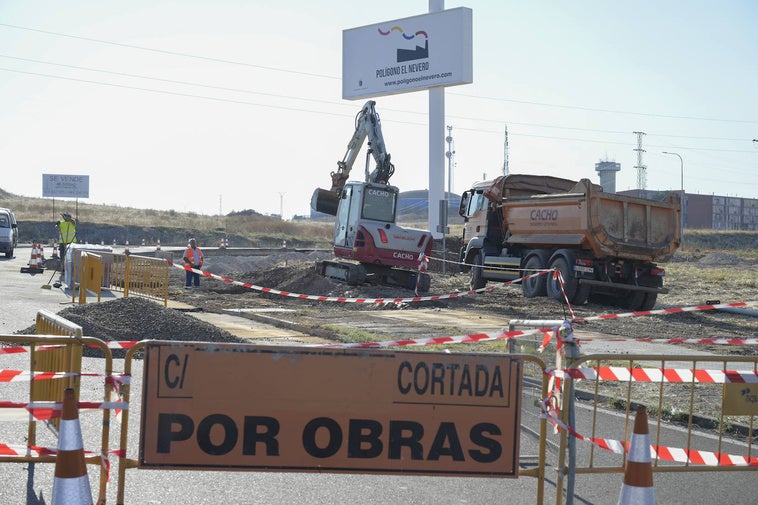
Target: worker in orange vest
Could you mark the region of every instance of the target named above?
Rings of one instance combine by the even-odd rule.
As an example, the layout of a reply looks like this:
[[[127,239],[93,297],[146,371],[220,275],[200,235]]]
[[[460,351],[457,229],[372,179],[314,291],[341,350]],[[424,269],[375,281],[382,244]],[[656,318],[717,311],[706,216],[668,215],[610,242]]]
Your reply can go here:
[[[195,239],[191,237],[183,258],[185,265],[197,270],[201,269],[203,265],[203,254],[201,250],[197,245]],[[194,287],[199,287],[200,274],[186,269],[186,282],[185,288],[190,289],[194,283]]]

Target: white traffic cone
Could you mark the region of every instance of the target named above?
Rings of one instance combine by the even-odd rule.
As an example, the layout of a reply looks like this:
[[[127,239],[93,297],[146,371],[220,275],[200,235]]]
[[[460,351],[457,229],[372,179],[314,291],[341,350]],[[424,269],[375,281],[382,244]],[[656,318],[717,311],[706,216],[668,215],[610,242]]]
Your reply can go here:
[[[655,505],[655,495],[654,491],[647,412],[645,406],[639,406],[637,411],[624,473],[624,478],[619,498],[618,505]]]
[[[55,468],[55,475],[51,505],[93,505],[89,480],[84,456],[82,435],[74,389],[69,388],[65,390],[60,426]]]

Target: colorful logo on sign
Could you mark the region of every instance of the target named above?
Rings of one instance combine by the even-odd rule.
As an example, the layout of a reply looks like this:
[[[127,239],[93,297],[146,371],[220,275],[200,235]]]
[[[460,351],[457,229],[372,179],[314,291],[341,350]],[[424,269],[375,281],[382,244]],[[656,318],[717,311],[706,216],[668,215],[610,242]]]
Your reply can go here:
[[[428,38],[428,34],[422,30],[417,31],[412,34],[406,34],[400,26],[394,26],[385,32],[380,27],[378,30],[379,34],[383,36],[388,36],[393,32],[399,32],[405,40],[412,40],[418,36],[424,36],[424,44],[422,47],[417,43],[414,49],[397,48],[397,63],[427,58],[429,57]]]

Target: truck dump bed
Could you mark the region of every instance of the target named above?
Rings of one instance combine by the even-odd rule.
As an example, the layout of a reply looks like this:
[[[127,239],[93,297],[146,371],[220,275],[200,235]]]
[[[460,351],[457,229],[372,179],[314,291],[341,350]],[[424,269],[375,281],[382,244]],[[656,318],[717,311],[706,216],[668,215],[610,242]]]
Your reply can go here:
[[[537,248],[556,245],[591,250],[597,258],[612,257],[650,261],[667,261],[680,245],[681,237],[680,216],[681,208],[679,195],[671,192],[663,202],[602,192],[601,188],[584,179],[577,183],[553,177],[511,175],[488,188],[490,198],[501,192],[503,216],[507,222],[508,244]],[[570,189],[568,183],[575,184]]]

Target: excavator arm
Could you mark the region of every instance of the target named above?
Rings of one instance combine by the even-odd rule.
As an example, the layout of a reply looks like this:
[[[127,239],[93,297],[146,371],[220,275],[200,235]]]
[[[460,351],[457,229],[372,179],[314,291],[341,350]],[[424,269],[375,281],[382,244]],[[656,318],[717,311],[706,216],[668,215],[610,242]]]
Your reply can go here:
[[[337,171],[331,173],[332,183],[331,191],[337,193],[341,192],[347,181],[353,165],[364,142],[368,139],[369,151],[376,163],[374,170],[370,173],[366,167],[366,182],[373,182],[387,184],[394,171],[394,166],[390,160],[390,155],[386,150],[379,117],[375,109],[376,101],[367,101],[356,116],[354,133],[348,144],[347,150],[342,160],[337,162],[338,166]]]

